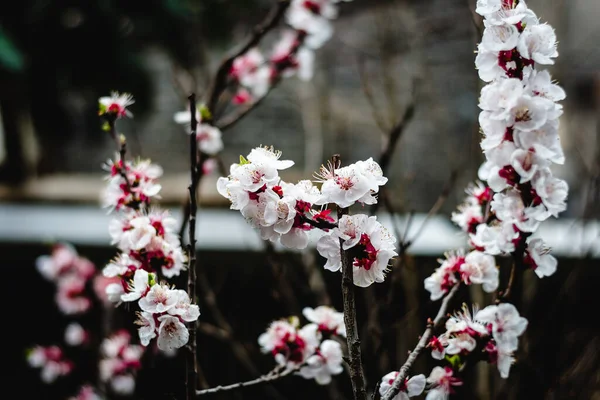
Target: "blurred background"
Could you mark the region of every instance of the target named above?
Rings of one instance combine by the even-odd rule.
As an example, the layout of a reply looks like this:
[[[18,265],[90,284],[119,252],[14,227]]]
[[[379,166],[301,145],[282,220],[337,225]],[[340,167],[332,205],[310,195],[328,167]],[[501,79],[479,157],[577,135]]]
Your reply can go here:
[[[27,385],[17,387],[20,398],[68,398],[82,380],[95,380],[96,368],[87,355],[80,358],[83,371],[54,386],[42,385],[38,371],[26,367],[24,352],[29,345],[60,343],[65,321],[52,304],[53,287],[34,268],[36,257],[49,253],[53,242],[68,241],[101,269],[117,252],[109,243],[107,213],[98,206],[103,184],[102,163],[115,153],[114,143],[100,128],[96,100],[114,90],[134,94],[133,119],[120,122],[119,128],[128,138],[129,155],[150,158],[165,169],[161,204],[181,219],[181,204],[186,200],[188,176],[187,138],[184,128],[173,121],[174,112],[184,110],[190,92],[203,96],[220,61],[263,19],[275,0],[62,0],[26,0],[0,4],[0,242],[9,293],[30,311],[18,310],[9,352],[13,382],[26,380]],[[391,162],[387,190],[402,227],[409,212],[415,212],[414,229],[439,198],[453,171],[458,176],[441,208],[384,284],[366,290],[358,299],[365,357],[370,389],[386,373],[398,367],[438,305],[429,301],[422,284],[444,252],[466,243],[449,220],[483,158],[479,148],[478,95],[482,83],[473,66],[481,21],[473,12],[476,0],[356,0],[342,3],[333,38],[317,52],[314,80],[286,79],[242,121],[224,132],[222,159],[227,166],[258,145],[272,145],[297,164],[283,175],[286,180],[307,178],[335,152],[347,162],[379,156],[392,130],[412,108]],[[521,313],[531,321],[509,381],[500,379],[496,370],[482,364],[468,372],[468,384],[459,392],[460,398],[600,399],[600,333],[593,318],[598,278],[600,161],[600,26],[600,3],[596,0],[528,0],[529,7],[557,30],[560,56],[550,72],[567,92],[560,129],[567,162],[553,171],[570,184],[569,206],[559,220],[546,222],[539,234],[552,245],[559,260],[559,272],[541,281],[527,273],[518,290]],[[253,371],[231,352],[231,340],[201,332],[198,343],[200,362],[210,386],[252,378],[271,369],[272,359],[259,353],[256,340],[271,320],[299,313],[302,307],[329,303],[341,310],[339,276],[322,271],[322,261],[313,248],[300,253],[268,248],[216,192],[217,171],[203,180],[200,190],[199,261],[218,298],[221,311],[254,361]],[[346,375],[336,377],[333,390],[292,378],[277,383],[274,390],[259,388],[225,395],[221,398],[348,398],[350,381]],[[139,376],[136,398],[179,398],[184,365],[176,359],[159,358]],[[99,333],[104,309],[98,303],[85,322]],[[488,304],[492,299],[474,289],[462,299]],[[114,317],[114,328],[134,329],[130,319]],[[434,364],[424,357],[416,369],[425,374]],[[218,317],[203,309],[202,319],[218,325]],[[315,296],[315,280],[323,284]],[[385,307],[373,307],[385,298]]]

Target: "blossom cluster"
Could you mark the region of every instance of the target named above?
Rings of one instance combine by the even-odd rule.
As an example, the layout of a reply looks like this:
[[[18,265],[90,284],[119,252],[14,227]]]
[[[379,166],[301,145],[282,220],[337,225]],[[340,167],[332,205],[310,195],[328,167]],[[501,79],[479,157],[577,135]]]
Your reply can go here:
[[[518,311],[511,303],[502,303],[498,305],[491,305],[479,311],[475,308],[472,315],[465,306],[462,312],[457,313],[448,319],[445,326],[446,331],[438,337],[433,337],[427,346],[431,348],[433,358],[440,360],[447,356],[458,356],[463,358],[478,349],[483,352],[490,363],[496,364],[502,378],[508,378],[510,368],[514,361],[513,353],[518,347],[518,338],[526,329],[528,322],[525,318],[520,316]]]
[[[275,321],[270,324],[266,332],[259,336],[258,341],[263,353],[271,353],[278,365],[285,369],[298,369],[298,374],[306,379],[313,379],[320,385],[330,384],[332,375],[340,374],[343,370],[342,363],[343,352],[340,343],[336,338],[346,336],[343,318],[343,314],[327,306],[320,306],[314,309],[308,307],[303,309],[303,315],[310,322],[302,327],[299,326],[299,319],[295,317]]]
[[[524,253],[524,262],[541,277],[553,274],[556,269],[556,261],[542,241],[531,237],[541,222],[566,210],[568,183],[552,175],[551,164],[563,164],[564,156],[558,132],[559,118],[563,112],[561,105],[557,103],[566,97],[564,90],[553,81],[548,71],[538,69],[538,65],[551,65],[558,55],[555,32],[550,25],[541,22],[524,1],[504,1],[478,0],[476,11],[484,17],[485,28],[475,64],[483,81],[490,82],[481,90],[479,122],[484,136],[481,146],[487,160],[479,169],[479,178],[486,181],[494,193],[489,204],[489,218],[475,227],[472,223],[469,230],[471,246],[490,254]]]
[[[172,350],[180,347],[187,343],[189,335],[185,322],[195,322],[200,314],[197,305],[193,305],[185,291],[170,288],[166,283],[158,283],[157,275],[167,278],[178,276],[185,267],[186,258],[176,231],[178,223],[169,213],[150,203],[151,199],[157,197],[161,187],[156,180],[162,175],[162,168],[146,160],[131,164],[120,158],[118,162],[108,162],[110,172],[109,183],[104,195],[104,206],[119,213],[110,221],[109,232],[112,240],[111,244],[116,245],[120,252],[103,270],[104,277],[118,280],[107,285],[105,289],[109,301],[116,303],[137,301],[141,311],[138,322],[141,326],[138,331],[142,345],[147,346],[153,338],[158,337],[158,347],[162,350]],[[117,110],[122,98],[115,94],[112,100],[118,105],[104,108]],[[117,118],[128,114],[115,111]]]
[[[558,133],[559,119],[563,107],[556,102],[565,99],[565,92],[553,82],[548,71],[538,69],[536,65],[549,65],[557,55],[556,37],[552,28],[541,22],[523,0],[478,0],[476,11],[484,17],[484,34],[477,51],[476,64],[480,78],[489,83],[481,91],[479,121],[483,137],[481,144],[486,160],[479,170],[479,181],[468,186],[466,199],[451,218],[469,237],[470,252],[461,250],[447,253],[441,264],[424,283],[432,300],[439,300],[457,285],[481,284],[484,292],[495,292],[499,285],[499,273],[494,256],[512,254],[516,266],[531,267],[540,278],[555,273],[557,262],[541,239],[532,237],[541,222],[566,210],[567,183],[553,176],[550,167],[565,162]],[[468,356],[470,362],[482,359],[496,365],[502,378],[507,378],[518,346],[518,338],[526,330],[527,322],[512,304],[499,302],[507,299],[498,298],[498,304],[471,313],[465,308],[447,320],[444,333],[431,339],[428,345],[435,359],[448,361],[451,366],[435,367],[426,381],[428,385],[427,399],[447,398],[462,381],[457,374]],[[396,375],[392,373],[384,377],[385,393],[394,382]],[[407,380],[400,394],[407,398]]]
[[[233,105],[253,104],[266,96],[275,83],[281,79],[296,76],[305,81],[312,79],[315,59],[314,51],[324,45],[331,37],[333,33],[332,21],[338,16],[338,3],[352,0],[292,0],[284,16],[289,27],[283,30],[269,52],[263,52],[257,47],[253,47],[233,60],[228,73],[228,78],[237,88],[232,100]],[[209,114],[214,110],[204,110],[200,106],[196,111],[195,117],[198,123],[196,135],[200,152],[211,156],[223,150],[222,132],[205,117],[205,111]],[[174,122],[181,124],[190,124],[191,114],[188,110],[175,113]],[[209,160],[203,167],[210,168]]]
[[[129,209],[135,210],[147,208],[152,198],[159,198],[159,193],[161,189],[158,179],[162,176],[163,172],[161,167],[152,163],[148,160],[138,159],[133,162],[121,160],[114,161],[109,159],[103,167],[109,174],[106,178],[107,182],[107,186],[102,194],[102,205],[104,208],[115,209],[118,211]]]
[[[54,345],[52,346],[35,346],[27,351],[27,361],[30,366],[34,368],[40,368],[40,375],[43,382],[48,384],[54,382],[58,377],[69,375],[72,371],[74,366],[72,362],[66,358],[63,351],[60,347]]]
[[[438,300],[451,290],[450,289],[460,282],[466,285],[477,284],[481,284],[484,291],[491,293],[497,289],[499,284],[499,272],[494,257],[490,255],[477,250],[474,250],[465,255],[464,252],[460,251],[446,253],[445,258],[440,260],[441,265],[436,269],[432,275],[425,279],[424,283],[425,287],[430,293],[431,300]]]
[[[78,255],[77,251],[70,245],[65,243],[58,243],[53,246],[52,254],[39,256],[36,261],[36,268],[41,275],[48,280],[56,284],[57,290],[55,298],[57,306],[62,313],[69,315],[77,315],[87,312],[90,308],[92,303],[90,298],[86,291],[86,287],[89,280],[94,276],[96,269],[92,262],[85,258]]]
[[[113,392],[120,395],[129,395],[133,393],[135,389],[135,374],[141,367],[141,361],[144,351],[144,347],[130,343],[131,339],[131,335],[125,330],[120,330],[109,337],[105,338],[101,344],[101,350],[102,358],[99,364],[100,379],[104,382],[108,384]]]
[[[144,270],[136,270],[130,292],[122,297],[127,301],[139,300],[138,304],[141,310],[137,323],[140,327],[138,332],[142,346],[147,346],[153,338],[158,337],[157,342],[158,348],[164,351],[170,351],[180,348],[188,342],[189,334],[184,322],[193,322],[197,320],[200,314],[198,306],[192,303],[186,291],[172,288],[163,283],[159,284],[154,283],[156,278]]]
[[[333,204],[341,208],[347,208],[358,202],[362,204],[376,204],[379,187],[387,182],[378,163],[371,158],[341,168],[323,167],[317,176],[321,185],[320,189],[308,180],[302,180],[295,184],[285,182],[279,176],[279,171],[291,167],[294,163],[289,160],[280,160],[281,153],[269,147],[254,148],[246,157],[240,157],[240,163],[232,164],[229,176],[218,178],[217,191],[231,202],[231,209],[238,210],[251,225],[260,231],[262,239],[280,243],[288,248],[305,249],[309,242],[309,232],[317,228],[325,232],[317,241],[317,250],[327,261],[324,268],[333,271],[342,271],[340,240],[343,240],[343,249],[350,252],[352,257],[354,282],[357,286],[366,287],[375,282],[383,282],[391,258],[397,255],[395,248],[396,239],[377,220],[375,216],[370,217],[364,214],[344,215],[336,222],[326,205]]]
[[[234,60],[230,72],[230,77],[238,83],[238,91],[232,102],[236,104],[242,104],[256,101],[266,95],[275,81],[281,78],[296,75],[301,79],[308,80],[312,78],[315,55],[314,51],[324,45],[331,37],[333,33],[332,20],[338,16],[338,4],[342,0],[292,0],[285,16],[289,28],[283,31],[270,52],[265,54],[256,47],[243,54]]]
[[[356,286],[366,287],[375,282],[380,283],[384,281],[390,259],[398,254],[395,250],[396,238],[392,236],[386,228],[377,221],[375,216],[369,217],[363,214],[357,214],[351,216],[345,215],[339,220],[338,227],[333,229],[330,234],[323,235],[317,242],[317,249],[320,255],[328,259],[324,268],[333,271],[341,271],[342,267],[340,240],[343,241],[343,250],[351,252],[353,267],[353,281]]]

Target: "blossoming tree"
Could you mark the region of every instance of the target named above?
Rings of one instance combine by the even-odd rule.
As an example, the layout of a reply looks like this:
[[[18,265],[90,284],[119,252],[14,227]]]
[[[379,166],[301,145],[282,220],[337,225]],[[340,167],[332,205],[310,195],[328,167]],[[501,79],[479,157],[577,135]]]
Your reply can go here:
[[[187,399],[271,382],[293,375],[327,386],[347,368],[355,400],[367,400],[370,392],[386,400],[411,398],[425,393],[426,400],[446,399],[463,385],[465,370],[480,361],[495,365],[501,378],[508,379],[520,339],[529,324],[512,300],[514,282],[530,270],[541,278],[554,274],[558,264],[541,238],[533,236],[542,222],[565,211],[568,185],[552,174],[551,165],[565,162],[557,128],[565,93],[541,66],[553,64],[558,54],[554,29],[541,21],[523,0],[477,0],[476,12],[483,17],[484,31],[475,62],[480,78],[488,84],[481,90],[479,122],[482,134],[481,147],[486,160],[479,170],[479,180],[467,187],[467,198],[451,218],[468,236],[468,248],[449,250],[434,273],[423,281],[432,301],[442,301],[436,316],[431,317],[405,362],[379,379],[376,386],[367,384],[360,338],[355,297],[363,289],[384,282],[391,269],[391,262],[410,246],[366,210],[380,202],[383,188],[388,182],[384,161],[371,158],[348,163],[336,154],[311,176],[292,184],[281,177],[295,162],[282,158],[282,152],[267,146],[254,147],[218,179],[217,190],[265,240],[289,249],[306,250],[313,242],[328,271],[341,273],[342,311],[324,305],[303,308],[302,316],[285,316],[272,322],[257,339],[261,352],[272,355],[275,368],[256,379],[208,388],[198,388],[196,333],[200,314],[196,284],[225,335],[236,336],[214,303],[214,295],[203,274],[196,276],[196,199],[199,182],[213,167],[223,145],[222,132],[248,114],[283,79],[296,75],[302,79],[311,79],[315,50],[333,35],[331,21],[337,16],[340,0],[281,0],[239,51],[222,61],[203,103],[190,94],[188,110],[174,115],[175,121],[190,127],[190,176],[189,197],[183,227],[158,206],[162,169],[148,160],[127,161],[126,137],[117,132],[116,121],[132,115],[126,108],[134,102],[131,96],[115,94],[100,100],[100,114],[119,151],[115,160],[107,161],[108,178],[102,204],[115,216],[108,229],[119,254],[101,271],[110,281],[105,288],[108,299],[116,304],[136,303],[139,345],[130,344],[130,335],[121,331],[104,341],[101,374],[114,390],[125,393],[134,386],[132,370],[139,369],[144,348],[155,343],[159,350],[168,353],[187,348]],[[79,295],[77,273],[87,276],[85,264],[71,262],[66,268],[67,248],[57,248],[53,263],[41,258],[38,268],[47,278],[60,281],[57,300],[66,313],[81,311],[87,304]],[[39,348],[30,354],[31,365],[43,368],[42,376],[48,381],[72,368],[55,348]],[[490,305],[464,304],[460,311],[451,312],[452,302],[459,292],[472,285],[481,285],[482,290],[496,297]],[[259,48],[264,36],[284,18],[288,27],[269,52]],[[503,288],[495,256],[512,257],[508,283]],[[413,371],[417,358],[427,352],[438,364],[430,371]],[[187,270],[188,282],[186,290],[166,283]],[[234,342],[231,346],[241,359],[246,360],[245,350]],[[84,337],[74,327],[68,337]],[[187,225],[187,247],[182,238]]]

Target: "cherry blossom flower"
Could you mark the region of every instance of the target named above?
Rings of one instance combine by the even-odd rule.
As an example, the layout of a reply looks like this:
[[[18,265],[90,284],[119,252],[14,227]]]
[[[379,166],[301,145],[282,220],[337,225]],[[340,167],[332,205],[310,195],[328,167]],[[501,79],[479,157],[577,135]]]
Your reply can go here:
[[[209,155],[215,155],[220,152],[223,148],[222,135],[221,131],[216,127],[208,124],[202,123],[197,128],[197,138],[199,149],[202,152]]]
[[[499,346],[512,351],[517,349],[518,345],[518,338],[526,329],[528,322],[525,318],[520,316],[515,306],[509,303],[502,303],[498,305],[491,305],[477,312],[475,316],[476,320],[487,324],[491,327],[491,331],[495,341]]]
[[[424,280],[425,289],[430,292],[430,299],[434,301],[439,299],[449,292],[451,288],[455,286],[459,281],[458,273],[462,264],[465,262],[465,256],[463,250],[459,250],[455,252],[447,252],[445,255],[445,259],[439,259],[440,267],[435,270],[433,274]]]
[[[536,238],[529,241],[524,260],[526,265],[529,265],[540,278],[553,275],[556,270],[558,262],[555,257],[549,254],[550,250],[544,243],[542,239]]]
[[[470,235],[470,242],[472,246],[479,250],[491,255],[507,254],[512,253],[515,249],[515,241],[520,238],[519,232],[512,223],[501,223],[489,224],[481,224],[476,228],[476,232]]]
[[[523,57],[530,59],[540,64],[550,65],[554,64],[553,58],[558,56],[556,45],[556,36],[552,27],[547,24],[538,24],[536,25],[528,25],[520,36],[517,48]]]
[[[120,283],[111,283],[106,286],[105,290],[106,296],[108,301],[114,303],[119,303],[121,300],[121,296],[125,293],[123,287]]]
[[[76,395],[69,398],[68,400],[102,400],[102,397],[97,393],[95,388],[89,385],[83,385],[81,387]]]
[[[438,366],[435,366],[426,381],[431,386],[426,396],[426,400],[446,400],[450,394],[454,393],[453,387],[462,385],[463,383],[461,379],[454,376],[454,371],[448,367],[443,368]]]
[[[135,103],[132,95],[128,93],[124,93],[112,92],[111,96],[101,97],[99,100],[99,115],[104,115],[108,114],[114,116],[118,118],[125,117],[132,117],[131,112],[126,108]]]
[[[483,290],[489,293],[493,292],[498,288],[499,282],[499,272],[493,256],[492,256],[476,250],[469,253],[465,258],[464,263],[460,265],[459,272],[463,281],[467,284],[482,284]]]
[[[178,289],[174,291],[173,295],[177,300],[176,305],[168,310],[168,314],[178,316],[184,321],[188,322],[192,322],[197,320],[200,314],[199,309],[197,305],[191,303],[189,296],[186,291]]]
[[[344,322],[343,313],[339,312],[328,306],[319,306],[313,309],[309,307],[305,307],[302,312],[307,320],[318,325],[319,331],[323,334],[335,334],[344,337],[346,336],[346,331]]]
[[[156,331],[156,322],[153,314],[148,312],[143,311],[143,312],[138,313],[138,319],[135,323],[141,326],[138,330],[138,334],[140,339],[141,346],[148,346],[151,340],[157,336]]]
[[[146,294],[150,288],[150,284],[155,280],[154,274],[150,274],[146,271],[142,269],[139,269],[135,271],[132,282],[128,285],[128,292],[120,296],[123,302],[129,302],[138,300]]]
[[[271,61],[277,70],[283,69],[282,76],[287,77],[297,74],[300,79],[306,81],[312,79],[314,67],[315,54],[313,50],[300,45],[303,39],[301,34],[293,30],[286,30],[281,35],[280,39],[274,46],[271,57]]]
[[[106,178],[108,183],[101,195],[102,206],[109,209],[109,213],[113,210],[120,210],[124,208],[136,209],[147,206],[152,198],[159,198],[159,193],[161,189],[161,185],[157,181],[163,172],[161,167],[146,160],[138,159],[134,163],[108,160],[104,167],[110,173]],[[122,175],[126,175],[127,181]]]
[[[378,192],[380,186],[387,182],[387,178],[383,177],[381,169],[377,163],[371,159],[366,161],[353,164],[332,170],[322,166],[320,172],[317,176],[323,183],[321,187],[322,197],[315,204],[322,205],[320,204],[334,203],[343,208],[349,207],[358,201],[364,204],[375,204],[378,200],[372,195]]]
[[[50,346],[46,347],[36,346],[33,348],[28,350],[27,355],[27,361],[30,366],[34,368],[40,368],[40,375],[43,382],[48,384],[52,383],[60,377],[65,376],[70,374],[73,368],[72,362],[66,359],[63,352],[59,346]]]
[[[64,339],[67,344],[71,346],[79,346],[85,344],[89,339],[89,334],[79,323],[73,322],[68,325],[65,330]]]
[[[258,339],[261,350],[265,353],[269,352],[274,356],[275,360],[278,364],[287,368],[292,368],[303,363],[310,356],[314,354],[320,343],[320,335],[317,324],[309,324],[298,330],[298,322],[296,317],[290,320],[280,320],[272,322],[265,333],[261,334]]]
[[[344,371],[342,364],[343,360],[343,356],[340,343],[336,341],[327,339],[322,342],[315,355],[310,356],[306,361],[306,365],[300,369],[299,374],[306,379],[315,379],[316,382],[321,385],[328,385],[331,381],[331,376],[339,374]]]
[[[409,378],[406,378],[404,383],[400,386],[400,392],[391,400],[407,400],[411,397],[415,397],[421,395],[425,388],[427,382],[425,377],[422,373]],[[379,387],[379,392],[382,397],[391,387],[399,372],[398,371],[394,371],[387,374],[381,379],[381,383]]]
[[[347,251],[352,248],[354,284],[361,287],[366,287],[375,282],[383,282],[388,265],[392,257],[397,256],[395,249],[396,239],[377,221],[375,216],[369,217],[363,214],[359,214],[351,216],[345,215],[338,221],[338,228],[333,229],[331,233],[320,238],[317,243],[317,249],[322,256],[328,258],[325,268],[335,271],[341,270],[341,258],[338,238],[343,239],[343,248]]]
[[[513,25],[496,25],[490,24],[488,20],[484,20],[485,27],[481,43],[485,48],[496,52],[512,50],[519,44],[519,38],[520,38],[518,29]]]
[[[171,289],[164,284],[157,284],[152,286],[146,295],[140,299],[138,303],[141,309],[144,311],[152,313],[163,313],[168,311],[176,305],[179,299],[174,290]]]
[[[182,323],[178,317],[166,314],[157,318],[160,323],[158,330],[158,335],[157,344],[159,349],[164,350],[178,349],[185,345],[189,339],[189,332],[186,326]]]
[[[253,48],[244,54],[236,58],[233,62],[229,75],[238,80],[240,84],[251,92],[254,97],[260,98],[266,95],[271,85],[271,76],[272,74],[271,67],[267,65],[264,56],[257,48]]]
[[[141,367],[141,358],[144,352],[144,348],[130,343],[131,337],[129,333],[124,330],[120,330],[105,338],[101,344],[102,358],[99,364],[100,377],[102,381],[108,383],[110,387],[116,394],[127,395],[132,394],[135,388],[135,374]]]

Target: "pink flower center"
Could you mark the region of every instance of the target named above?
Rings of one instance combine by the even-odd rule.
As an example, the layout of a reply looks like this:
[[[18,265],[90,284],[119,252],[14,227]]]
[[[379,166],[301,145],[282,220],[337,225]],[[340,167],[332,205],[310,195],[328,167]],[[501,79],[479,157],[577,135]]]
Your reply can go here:
[[[378,251],[372,244],[368,235],[363,233],[357,246],[357,250],[362,253],[363,257],[355,257],[353,265],[363,268],[368,271],[376,260]]]

